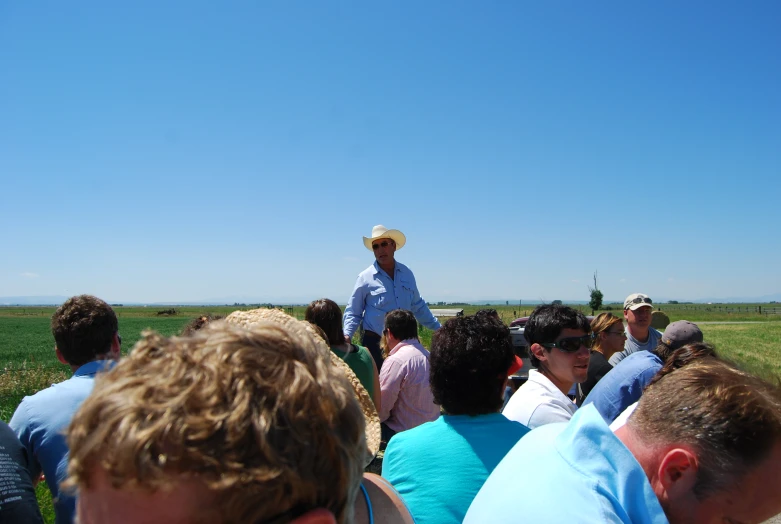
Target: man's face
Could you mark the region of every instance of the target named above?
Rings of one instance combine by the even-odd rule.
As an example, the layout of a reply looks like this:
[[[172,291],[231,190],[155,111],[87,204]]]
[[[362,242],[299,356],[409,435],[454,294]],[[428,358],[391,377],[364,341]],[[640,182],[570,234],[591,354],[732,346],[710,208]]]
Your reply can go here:
[[[573,383],[580,383],[585,381],[587,377],[590,352],[586,346],[581,345],[578,350],[573,353],[563,351],[558,348],[545,349],[542,354],[544,357],[539,359],[544,362],[548,372],[548,378],[558,387],[569,384],[566,388],[569,389]],[[553,342],[557,343],[566,338],[585,336],[587,333],[578,329],[565,328]]]
[[[392,239],[386,238],[372,240],[372,246],[375,257],[381,266],[387,265],[394,260],[394,255],[396,248],[396,244]]]
[[[699,502],[692,494],[687,500],[671,500],[665,510],[671,524],[686,524],[691,523],[714,524],[757,524],[762,523],[781,512],[781,485],[778,481],[778,472],[781,468],[781,444],[779,444],[765,461],[747,475],[737,480],[732,489],[714,494]]]
[[[100,524],[104,523],[121,524],[197,524],[207,522],[219,522],[219,517],[210,508],[215,506],[213,497],[203,484],[190,480],[184,480],[170,491],[150,492],[142,489],[125,486],[117,489],[112,486],[105,472],[98,467],[94,472],[91,488],[80,487],[77,505],[77,524]]]
[[[624,315],[629,325],[638,328],[649,328],[651,324],[653,308],[650,306],[643,306],[633,310],[627,309],[624,311]]]

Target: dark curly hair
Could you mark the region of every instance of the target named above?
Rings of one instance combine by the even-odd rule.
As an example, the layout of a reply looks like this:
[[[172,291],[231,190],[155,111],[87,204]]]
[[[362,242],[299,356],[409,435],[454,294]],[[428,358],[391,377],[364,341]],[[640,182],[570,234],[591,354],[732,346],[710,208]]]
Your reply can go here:
[[[544,304],[536,307],[530,316],[524,328],[524,336],[530,346],[534,344],[552,343],[560,334],[563,329],[576,329],[591,334],[591,326],[585,315],[571,307],[555,304]],[[540,362],[530,350],[530,358],[532,366],[539,368]]]
[[[430,383],[435,402],[441,405],[446,413],[452,415],[477,415],[497,412],[502,406],[502,395],[507,371],[513,361],[513,350],[509,328],[498,319],[489,315],[450,318],[433,336],[430,354]]]
[[[94,360],[110,351],[113,339],[118,330],[118,321],[114,311],[105,301],[90,295],[78,295],[67,300],[55,311],[51,321],[51,328],[57,347],[67,362],[71,365],[80,366]]]
[[[182,336],[190,336],[205,327],[209,323],[223,318],[223,315],[213,315],[210,313],[206,313],[195,318],[183,328],[181,332]]]

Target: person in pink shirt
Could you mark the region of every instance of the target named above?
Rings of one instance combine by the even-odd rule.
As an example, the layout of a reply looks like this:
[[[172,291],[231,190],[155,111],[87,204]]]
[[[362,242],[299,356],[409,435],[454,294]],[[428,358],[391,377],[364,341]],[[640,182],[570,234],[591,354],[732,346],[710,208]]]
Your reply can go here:
[[[385,444],[394,434],[437,419],[440,413],[440,408],[434,401],[429,382],[429,353],[419,341],[417,331],[417,322],[411,311],[397,309],[386,314],[383,335],[384,346],[388,352],[380,373],[381,407],[379,415],[382,426],[382,439]]]

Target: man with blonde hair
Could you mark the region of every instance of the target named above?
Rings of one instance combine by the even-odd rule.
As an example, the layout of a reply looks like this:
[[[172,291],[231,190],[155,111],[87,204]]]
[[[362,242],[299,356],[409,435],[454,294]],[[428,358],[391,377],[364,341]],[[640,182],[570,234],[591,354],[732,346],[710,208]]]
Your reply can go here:
[[[230,523],[291,522],[304,523],[351,522],[366,459],[365,416],[347,377],[333,364],[328,347],[300,322],[290,318],[259,318],[237,311],[224,322],[213,323],[189,337],[167,338],[147,332],[125,361],[96,382],[95,389],[74,418],[68,432],[70,485],[79,489],[78,516],[83,524],[103,522],[122,523],[214,522]]]
[[[676,369],[649,386],[627,424],[613,433],[593,406],[582,407],[568,424],[551,424],[528,433],[505,457],[482,487],[465,518],[464,523],[501,523],[518,522],[520,507],[524,521],[533,522],[714,523],[760,523],[781,512],[781,486],[776,479],[781,465],[781,388],[710,357]],[[548,486],[566,486],[566,503],[562,503],[561,493]],[[518,475],[519,471],[535,472],[529,475]]]

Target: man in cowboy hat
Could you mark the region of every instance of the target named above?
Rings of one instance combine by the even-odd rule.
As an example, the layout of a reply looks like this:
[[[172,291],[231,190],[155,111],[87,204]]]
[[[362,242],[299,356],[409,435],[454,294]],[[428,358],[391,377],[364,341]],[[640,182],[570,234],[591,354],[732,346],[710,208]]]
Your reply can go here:
[[[362,322],[364,331],[361,344],[369,349],[379,370],[382,366],[383,358],[379,345],[384,326],[385,314],[393,310],[402,309],[411,311],[419,323],[431,329],[439,329],[441,325],[431,312],[420,294],[412,271],[408,267],[394,260],[394,252],[405,245],[406,239],[403,233],[394,229],[388,229],[382,225],[375,225],[369,238],[363,237],[364,246],[375,254],[376,261],[359,275],[344,314],[344,328],[345,338],[349,341]]]

